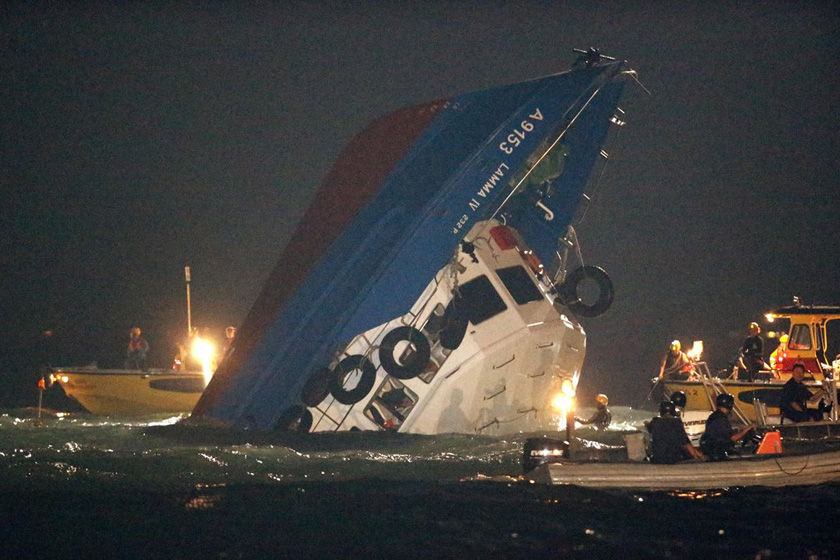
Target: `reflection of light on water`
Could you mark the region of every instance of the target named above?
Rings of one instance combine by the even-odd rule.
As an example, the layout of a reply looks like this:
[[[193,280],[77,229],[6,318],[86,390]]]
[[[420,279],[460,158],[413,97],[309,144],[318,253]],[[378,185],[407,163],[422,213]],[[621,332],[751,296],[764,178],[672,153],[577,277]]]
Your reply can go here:
[[[188,500],[184,505],[185,509],[192,510],[206,510],[214,508],[221,498],[217,495],[199,495]]]
[[[147,426],[164,426],[173,425],[177,423],[187,415],[177,415],[158,421],[152,421],[143,423],[142,425]]]
[[[708,490],[704,491],[676,491],[669,493],[673,496],[691,500],[699,500],[709,498],[718,497],[725,493],[721,490]]]
[[[199,453],[200,456],[217,465],[223,467],[227,467],[228,463],[224,461],[206,453]]]

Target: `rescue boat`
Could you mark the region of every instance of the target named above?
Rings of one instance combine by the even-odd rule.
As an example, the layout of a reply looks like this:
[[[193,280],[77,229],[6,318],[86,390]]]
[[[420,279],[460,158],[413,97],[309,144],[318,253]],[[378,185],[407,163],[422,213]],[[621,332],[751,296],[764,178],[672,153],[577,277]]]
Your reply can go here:
[[[561,459],[541,464],[525,475],[534,482],[556,485],[573,485],[600,488],[611,488],[672,491],[701,491],[743,486],[759,486],[776,487],[820,484],[840,480],[840,451],[796,455],[789,454],[753,455],[715,462],[702,461],[673,464],[655,464],[644,462],[632,462],[612,463]]]
[[[666,379],[663,383],[666,398],[677,391],[684,391],[687,400],[685,410],[711,412],[716,395],[726,391],[735,397],[735,413],[745,421],[774,426],[792,425],[790,421],[782,418],[779,406],[781,391],[795,367],[801,367],[806,373],[804,383],[815,396],[813,406],[822,398],[825,405],[834,405],[824,422],[806,423],[812,426],[823,426],[819,431],[831,436],[838,435],[837,379],[840,374],[840,361],[833,358],[840,349],[840,306],[802,305],[796,300],[796,304],[779,308],[764,314],[770,324],[781,323],[781,327],[772,333],[780,342],[767,361],[769,366],[753,380],[738,379],[736,370],[723,377],[712,375],[704,362],[695,364],[696,374],[686,380]]]
[[[204,372],[178,371],[170,369],[127,370],[123,369],[100,369],[94,366],[84,367],[58,367],[50,370],[49,374],[68,396],[76,401],[89,412],[96,415],[115,416],[141,416],[163,413],[183,414],[191,411],[205,388],[206,381]]]

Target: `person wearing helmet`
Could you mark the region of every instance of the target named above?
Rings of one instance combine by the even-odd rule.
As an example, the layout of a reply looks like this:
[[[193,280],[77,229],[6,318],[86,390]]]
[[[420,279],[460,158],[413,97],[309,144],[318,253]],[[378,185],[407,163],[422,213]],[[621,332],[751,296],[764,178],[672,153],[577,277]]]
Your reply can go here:
[[[142,330],[138,327],[133,327],[130,332],[130,338],[126,352],[125,369],[137,369],[145,371],[146,367],[146,356],[150,346],[142,335]]]
[[[237,329],[232,326],[228,326],[225,330],[225,340],[222,353],[223,358],[227,356],[232,351],[232,347],[235,340]]]
[[[595,397],[596,405],[596,410],[592,416],[588,419],[582,419],[578,417],[574,418],[575,422],[585,425],[593,425],[596,429],[601,430],[606,429],[609,425],[611,421],[611,414],[607,407],[608,403],[608,397],[604,394],[599,394]]]
[[[745,340],[742,346],[738,362],[739,370],[739,378],[754,381],[758,378],[759,371],[766,368],[763,358],[764,346],[763,340],[760,335],[761,331],[760,326],[755,322],[751,322],[748,328],[749,335]]]
[[[778,371],[783,368],[785,358],[787,357],[787,347],[789,339],[789,335],[783,333],[779,338],[779,344],[769,357],[770,367],[776,377],[778,377]]]
[[[721,393],[716,398],[715,404],[716,408],[707,419],[705,431],[700,441],[701,451],[713,461],[725,460],[734,449],[734,444],[748,436],[754,435],[754,424],[749,424],[738,430],[734,429],[729,420],[729,416],[734,406],[734,396],[728,393]]]
[[[684,391],[676,391],[671,394],[670,401],[674,404],[676,416],[679,418],[686,405],[687,400],[686,395]]]
[[[681,343],[677,340],[673,340],[670,345],[669,350],[663,357],[660,364],[660,368],[658,376],[659,380],[668,379],[674,379],[683,380],[688,379],[693,369],[693,363],[686,353],[681,350]]]
[[[691,444],[681,420],[677,415],[674,403],[670,401],[664,401],[660,403],[659,416],[646,423],[651,439],[651,462],[659,464],[671,464],[690,459],[704,459],[703,454]]]

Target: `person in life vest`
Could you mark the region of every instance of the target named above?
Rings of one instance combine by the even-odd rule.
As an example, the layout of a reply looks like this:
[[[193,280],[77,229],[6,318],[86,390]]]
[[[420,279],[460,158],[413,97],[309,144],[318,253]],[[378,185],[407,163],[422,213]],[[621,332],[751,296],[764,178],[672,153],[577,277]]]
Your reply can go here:
[[[588,419],[582,419],[578,417],[574,417],[575,422],[585,425],[593,425],[596,429],[601,430],[606,429],[611,422],[611,414],[607,407],[608,403],[608,397],[604,394],[599,394],[595,397],[596,403],[596,410],[592,416]]]
[[[787,354],[787,345],[790,337],[786,334],[784,334],[779,337],[779,346],[770,354],[769,361],[770,368],[774,371],[776,376],[778,376],[778,372],[781,368],[784,360]]]
[[[149,348],[148,343],[142,335],[142,330],[138,327],[133,327],[130,332],[130,338],[126,352],[125,369],[135,369],[146,370],[146,358]]]
[[[675,340],[671,342],[669,350],[663,357],[660,364],[658,380],[669,379],[686,380],[690,377],[694,370],[694,365],[690,358],[681,349],[681,344],[679,340]]]

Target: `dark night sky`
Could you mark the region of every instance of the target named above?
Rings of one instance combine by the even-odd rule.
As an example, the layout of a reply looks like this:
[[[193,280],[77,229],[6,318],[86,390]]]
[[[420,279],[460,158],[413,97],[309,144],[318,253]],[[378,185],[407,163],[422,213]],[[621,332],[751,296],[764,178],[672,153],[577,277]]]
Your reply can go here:
[[[797,295],[808,303],[840,303],[839,132],[840,128],[840,6],[835,2],[632,2],[529,2],[363,2],[209,3],[198,8],[155,3],[85,7],[55,3],[6,3],[0,10],[0,226],[0,370],[8,386],[16,378],[35,378],[29,360],[42,350],[65,363],[118,364],[129,327],[141,324],[153,345],[153,362],[166,366],[175,340],[186,328],[183,266],[192,266],[193,324],[218,332],[243,320],[283,247],[342,147],[371,120],[396,108],[564,70],[573,60],[571,48],[593,46],[629,61],[653,96],[632,87],[627,97],[628,121],[579,233],[586,262],[604,266],[617,286],[616,302],[606,315],[583,323],[590,335],[584,387],[609,393],[616,403],[637,403],[671,339],[705,339],[710,363],[721,366],[736,353],[748,322]],[[39,332],[54,329],[52,349],[39,348]]]

